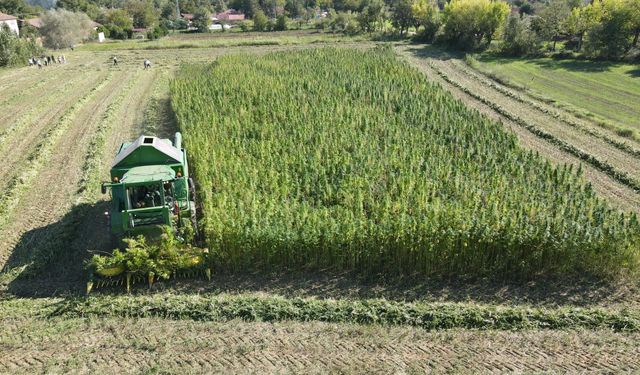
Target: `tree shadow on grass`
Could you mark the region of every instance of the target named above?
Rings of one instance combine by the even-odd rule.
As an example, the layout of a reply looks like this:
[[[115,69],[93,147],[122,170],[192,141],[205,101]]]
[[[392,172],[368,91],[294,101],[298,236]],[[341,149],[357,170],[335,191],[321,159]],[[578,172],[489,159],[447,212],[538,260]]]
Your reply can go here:
[[[32,297],[75,294],[84,292],[87,275],[85,268],[85,263],[95,252],[109,252],[111,248],[111,237],[104,212],[108,210],[108,202],[102,201],[95,204],[80,204],[75,206],[57,222],[29,231],[22,235],[5,266],[5,275],[11,275],[6,288],[7,292],[15,295]]]
[[[628,75],[634,78],[640,78],[640,68],[635,68],[637,69],[632,69],[625,72]]]
[[[415,56],[421,58],[429,58],[441,60],[460,59],[464,58],[467,53],[457,50],[451,49],[447,49],[434,45],[415,42],[409,44],[410,48],[409,51]]]

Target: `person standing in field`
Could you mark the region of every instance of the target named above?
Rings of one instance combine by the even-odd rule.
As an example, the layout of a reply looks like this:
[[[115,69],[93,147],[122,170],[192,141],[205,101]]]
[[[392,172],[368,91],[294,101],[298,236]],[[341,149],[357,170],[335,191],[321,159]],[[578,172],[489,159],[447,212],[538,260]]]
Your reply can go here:
[[[117,58],[115,55],[113,58],[113,64],[114,66],[118,66],[118,63]]]
[[[151,62],[147,59],[145,59],[144,62],[144,69],[152,68],[151,67]]]
[[[39,69],[43,68],[42,67],[41,61],[38,59],[36,63]]]

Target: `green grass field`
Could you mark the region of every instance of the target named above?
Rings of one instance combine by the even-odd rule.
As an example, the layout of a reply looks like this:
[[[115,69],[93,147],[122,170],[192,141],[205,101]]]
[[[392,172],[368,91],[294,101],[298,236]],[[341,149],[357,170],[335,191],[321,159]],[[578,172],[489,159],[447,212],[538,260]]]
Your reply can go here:
[[[595,119],[628,130],[640,131],[640,66],[618,63],[569,60],[556,60],[548,58],[532,59],[518,59],[500,58],[490,55],[481,55],[477,57],[479,63],[476,67],[484,72],[526,89],[537,95],[550,99]]]

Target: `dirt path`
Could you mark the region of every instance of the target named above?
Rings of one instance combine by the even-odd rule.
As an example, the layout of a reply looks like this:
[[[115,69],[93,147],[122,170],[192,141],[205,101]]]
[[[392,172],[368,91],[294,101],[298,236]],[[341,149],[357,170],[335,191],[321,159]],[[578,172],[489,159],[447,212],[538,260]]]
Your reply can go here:
[[[426,75],[430,80],[439,84],[470,107],[475,109],[491,118],[499,121],[516,134],[521,144],[525,147],[539,153],[556,164],[569,164],[582,165],[585,176],[592,184],[595,190],[602,196],[606,198],[614,205],[624,210],[640,212],[640,194],[616,180],[607,174],[582,161],[575,156],[561,149],[555,145],[541,138],[497,112],[484,103],[444,80],[439,75],[430,65],[430,58],[417,55],[411,47],[401,46],[396,48],[400,55]]]
[[[640,367],[640,348],[636,345],[640,337],[636,334],[616,334],[609,331],[544,331],[496,332],[457,330],[431,332],[413,328],[345,325],[312,322],[248,323],[237,321],[222,323],[144,319],[49,320],[5,319],[0,337],[0,372],[5,373],[152,373],[156,372],[183,374],[213,372],[246,373],[420,373],[436,371],[440,373],[501,373],[508,372],[613,373],[638,371]]]

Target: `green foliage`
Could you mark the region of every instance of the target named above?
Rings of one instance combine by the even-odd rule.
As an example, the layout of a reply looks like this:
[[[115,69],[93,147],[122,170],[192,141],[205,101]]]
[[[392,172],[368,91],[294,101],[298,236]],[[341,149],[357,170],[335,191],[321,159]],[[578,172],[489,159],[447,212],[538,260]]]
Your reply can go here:
[[[28,18],[37,16],[42,9],[36,6],[33,6],[24,0],[2,0],[0,3],[0,12],[12,15],[16,17],[23,18]]]
[[[262,10],[258,10],[255,14],[253,18],[253,27],[254,31],[266,31],[267,29],[269,20],[268,19]]]
[[[169,31],[168,30],[162,23],[161,25],[157,25],[147,32],[147,38],[150,40],[154,40],[162,37],[167,35]]]
[[[73,12],[64,9],[50,10],[42,16],[42,21],[43,25],[40,30],[44,38],[44,45],[49,48],[59,49],[63,48],[67,48],[76,44],[88,38],[92,30],[91,20],[86,14]]]
[[[398,0],[393,3],[392,7],[391,18],[393,25],[399,32],[401,36],[405,34],[411,26],[415,26],[416,22],[412,8],[412,0]]]
[[[602,202],[572,167],[554,168],[539,157],[523,150],[502,126],[470,110],[412,68],[396,59],[390,50],[315,49],[306,51],[273,53],[256,59],[241,55],[220,57],[212,66],[186,66],[172,83],[172,102],[201,186],[205,233],[218,262],[233,268],[282,266],[332,267],[370,272],[529,276],[538,272],[615,274],[622,268],[637,269],[640,228],[636,217],[623,215]],[[224,91],[215,83],[225,80]]]
[[[427,42],[432,42],[441,25],[441,20],[440,11],[436,1],[434,0],[415,0],[412,5],[412,12],[417,24],[423,28],[420,35],[420,39]]]
[[[241,22],[240,21],[239,27],[240,25],[240,29],[244,32],[247,32],[253,30],[254,28],[254,24],[252,20],[246,20]]]
[[[282,14],[277,17],[274,27],[274,31],[284,31],[288,29],[287,22],[288,22],[287,17],[283,14]]]
[[[383,1],[379,0],[365,0],[363,2],[364,6],[361,12],[357,15],[357,19],[359,24],[363,31],[370,33],[374,31],[382,26],[384,22],[385,10],[385,5]]]
[[[153,2],[150,0],[128,0],[125,7],[128,13],[132,18],[134,27],[139,28],[152,28],[158,23],[159,15],[159,10],[155,8]]]
[[[634,43],[633,36],[637,32],[640,21],[636,17],[640,17],[640,11],[636,11],[636,7],[640,7],[637,3],[637,0],[601,0],[602,11],[600,22],[592,26],[588,31],[586,49],[588,55],[598,57],[610,59],[618,59],[628,52]]]
[[[237,319],[248,321],[320,321],[324,322],[413,326],[425,329],[483,329],[506,330],[539,329],[609,329],[619,332],[640,332],[640,313],[632,309],[619,311],[594,308],[565,307],[561,308],[536,308],[525,306],[507,306],[466,303],[399,302],[380,299],[349,300],[345,299],[286,298],[277,296],[220,294],[216,295],[179,295],[165,294],[149,296],[100,296],[70,299],[58,304],[47,304],[57,306],[48,316],[79,317],[152,317],[170,319],[187,319],[199,321],[227,321]],[[41,311],[31,307],[30,311]]]
[[[504,23],[509,13],[509,6],[504,1],[484,0],[453,0],[446,4],[444,10],[444,32],[443,37],[445,42],[452,46],[456,46],[464,49],[471,50],[481,47],[484,39],[485,45],[489,45],[495,34]]]
[[[356,14],[350,11],[345,12],[339,12],[332,17],[330,25],[332,31],[337,31],[342,32],[346,34],[352,35],[357,34],[360,29],[356,15]]]
[[[88,265],[89,270],[99,275],[112,276],[107,274],[110,270],[117,269],[119,274],[123,272],[145,276],[151,275],[163,279],[167,279],[175,272],[205,265],[208,250],[192,247],[189,243],[193,236],[193,229],[183,229],[181,233],[186,239],[182,241],[178,240],[169,227],[163,227],[163,233],[158,241],[149,241],[143,236],[124,239],[127,246],[124,251],[116,250],[109,256],[99,255],[94,255]]]
[[[553,42],[553,50],[555,50],[557,41],[566,36],[567,32],[567,20],[571,14],[571,9],[565,0],[552,0],[549,5],[537,14],[537,16],[532,19],[532,27],[541,38],[545,40],[549,40]]]
[[[0,27],[0,67],[18,65],[25,65],[28,59],[34,56],[38,56],[43,52],[42,48],[37,45],[33,39],[20,38],[6,27]]]
[[[538,38],[534,31],[531,29],[529,17],[521,18],[518,16],[510,16],[508,20],[507,25],[504,32],[503,41],[501,45],[501,52],[506,55],[514,56],[531,55],[537,53],[540,47]]]
[[[97,19],[100,14],[100,7],[91,1],[85,0],[57,0],[55,4],[57,9],[64,9],[71,12],[79,13],[83,13],[87,14],[89,18],[93,19]]]
[[[208,10],[204,8],[200,8],[194,15],[193,20],[193,26],[200,32],[208,32],[211,24],[211,16]]]

